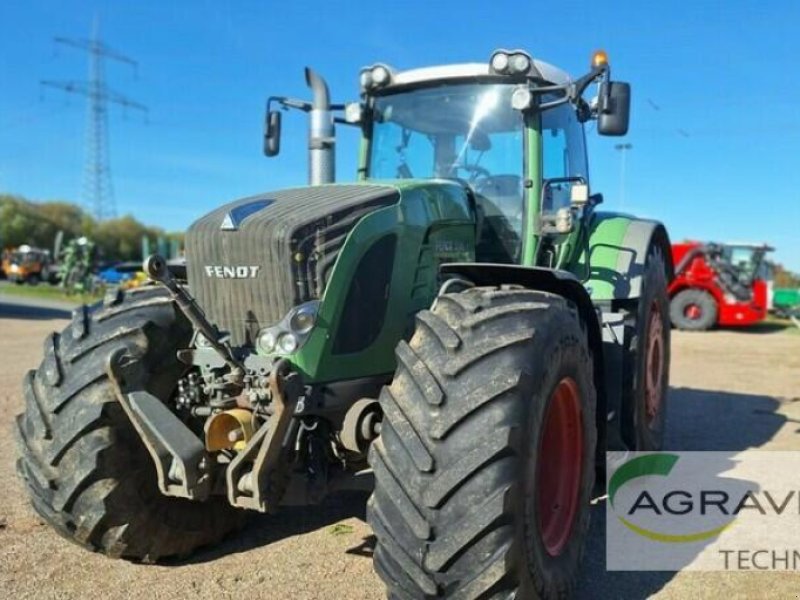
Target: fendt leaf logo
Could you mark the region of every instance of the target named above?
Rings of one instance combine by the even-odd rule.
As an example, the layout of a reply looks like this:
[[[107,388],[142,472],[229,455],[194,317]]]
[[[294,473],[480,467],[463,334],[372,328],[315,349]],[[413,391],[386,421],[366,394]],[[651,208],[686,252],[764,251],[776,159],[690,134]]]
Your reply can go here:
[[[616,511],[615,499],[618,491],[628,483],[642,477],[655,476],[665,477],[669,476],[679,459],[678,455],[666,453],[655,453],[636,457],[624,463],[611,476],[608,486],[608,495],[611,506]],[[643,537],[656,541],[666,543],[689,543],[714,538],[731,525],[732,521],[711,529],[696,532],[679,534],[660,532],[637,525],[618,513],[617,518],[626,528]]]

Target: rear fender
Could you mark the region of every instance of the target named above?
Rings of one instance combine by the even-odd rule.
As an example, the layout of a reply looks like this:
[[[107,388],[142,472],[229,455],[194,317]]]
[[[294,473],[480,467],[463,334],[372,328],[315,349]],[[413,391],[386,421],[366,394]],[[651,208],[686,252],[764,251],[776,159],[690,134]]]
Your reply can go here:
[[[574,272],[583,274],[586,280],[585,284],[594,302],[636,299],[640,296],[645,264],[649,249],[653,246],[659,247],[664,258],[668,285],[674,278],[674,268],[669,237],[665,228],[660,222],[640,219],[625,215],[613,213],[598,213],[593,216],[589,231],[588,260],[586,250],[581,255]]]

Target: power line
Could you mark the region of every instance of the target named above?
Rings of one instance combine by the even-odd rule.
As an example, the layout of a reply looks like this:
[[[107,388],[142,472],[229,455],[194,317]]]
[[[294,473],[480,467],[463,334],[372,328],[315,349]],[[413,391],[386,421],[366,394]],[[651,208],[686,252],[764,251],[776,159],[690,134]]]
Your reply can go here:
[[[73,80],[64,81],[42,80],[42,85],[60,89],[68,93],[85,96],[88,100],[86,134],[86,155],[83,179],[83,199],[86,205],[98,220],[116,216],[116,212],[109,155],[108,115],[108,104],[112,103],[122,106],[126,109],[138,110],[147,113],[147,107],[114,90],[107,85],[105,75],[105,60],[113,60],[137,68],[139,63],[111,48],[99,39],[99,28],[97,19],[94,20],[92,39],[74,39],[54,36],[54,42],[86,52],[89,56],[89,77],[87,81]]]

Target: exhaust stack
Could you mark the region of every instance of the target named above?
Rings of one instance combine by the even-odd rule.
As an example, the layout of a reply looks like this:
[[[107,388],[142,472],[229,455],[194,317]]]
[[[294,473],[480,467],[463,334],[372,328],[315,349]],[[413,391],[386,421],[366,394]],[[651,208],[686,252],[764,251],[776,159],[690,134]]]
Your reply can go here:
[[[333,115],[331,109],[329,91],[327,84],[321,76],[307,67],[305,71],[306,82],[313,92],[313,99],[309,122],[309,185],[316,185],[333,183],[335,179],[335,135]]]

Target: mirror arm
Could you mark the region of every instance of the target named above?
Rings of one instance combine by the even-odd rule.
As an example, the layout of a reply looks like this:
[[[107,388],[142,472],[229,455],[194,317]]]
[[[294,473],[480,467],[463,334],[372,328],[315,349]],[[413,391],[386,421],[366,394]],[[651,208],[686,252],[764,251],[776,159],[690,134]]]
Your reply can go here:
[[[336,124],[340,124],[358,128],[362,127],[362,123],[356,123],[348,121],[343,117],[334,117],[334,119],[333,119]]]
[[[267,112],[271,110],[273,102],[277,103],[285,110],[292,108],[300,110],[304,112],[309,112],[312,108],[312,104],[309,102],[292,98],[280,96],[272,96],[268,98],[267,105]]]
[[[273,102],[279,104],[284,110],[295,109],[305,112],[309,112],[312,110],[313,106],[311,102],[293,98],[281,96],[272,96],[268,98],[267,105],[267,111],[271,110]],[[332,104],[329,110],[336,111],[344,110],[346,105],[344,104]]]
[[[610,68],[607,64],[599,67],[595,67],[588,73],[576,81],[571,85],[569,93],[570,99],[576,102],[580,101],[587,87],[600,78],[607,82],[610,77]]]
[[[539,110],[545,110],[569,102],[574,103],[579,109],[579,115],[590,115],[590,110],[587,103],[582,97],[585,91],[589,86],[600,78],[607,82],[610,76],[610,68],[607,64],[602,66],[593,68],[590,72],[568,85],[547,86],[530,89],[532,92],[538,95],[553,92],[560,92],[564,94],[561,98],[545,103],[539,105]],[[608,99],[603,99],[604,104],[608,105]],[[591,116],[587,116],[583,120],[587,120]]]

